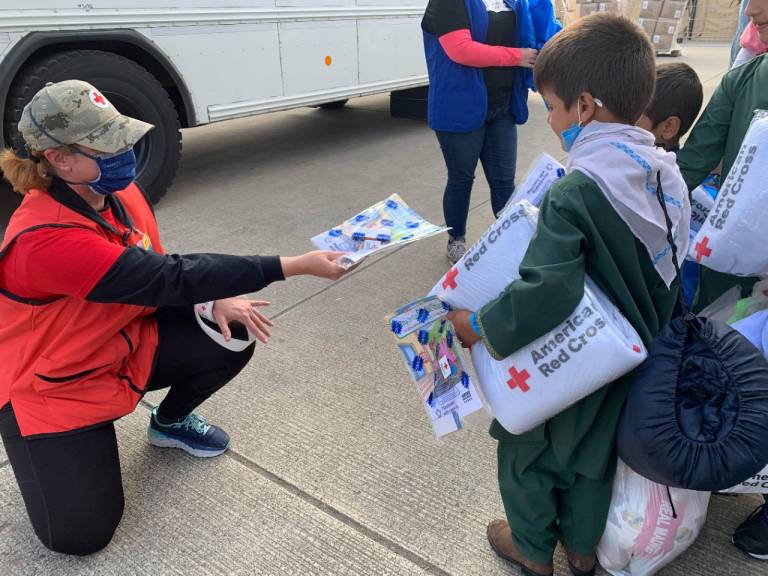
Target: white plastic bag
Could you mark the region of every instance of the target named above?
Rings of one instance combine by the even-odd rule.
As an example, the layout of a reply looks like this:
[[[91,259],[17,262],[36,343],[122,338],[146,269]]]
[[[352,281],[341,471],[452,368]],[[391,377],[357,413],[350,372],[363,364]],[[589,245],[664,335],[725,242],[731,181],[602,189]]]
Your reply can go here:
[[[768,111],[758,109],[746,134],[738,155],[719,193],[715,204],[690,249],[692,258],[707,267],[720,272],[743,276],[756,276],[768,273],[768,251],[764,249],[768,242],[768,228],[765,224],[768,219]]]
[[[684,552],[697,538],[705,521],[710,493],[667,487],[650,481],[639,475],[619,460],[613,486],[613,491],[606,528],[597,550],[598,560],[604,569],[615,576],[651,576]]]
[[[689,230],[689,246],[693,246],[697,234],[706,221],[710,211],[714,205],[718,190],[716,176],[710,175],[703,183],[691,192],[691,222]],[[685,259],[693,260],[693,250],[690,250]]]
[[[518,186],[509,203],[516,204],[522,200],[526,200],[536,207],[540,206],[545,194],[550,188],[554,182],[565,175],[565,170],[564,166],[547,153],[541,153],[535,160],[522,183]]]
[[[485,304],[494,299],[513,281],[519,277],[519,267],[535,231],[538,210],[525,200],[505,208],[494,223],[467,252],[454,267],[449,270],[432,289],[429,295],[436,296],[453,307],[477,311]]]
[[[534,428],[598,389],[629,372],[645,360],[647,352],[638,334],[612,303],[591,281],[587,278],[583,297],[573,314],[555,329],[500,361],[495,361],[481,341],[472,347],[471,354],[481,390],[494,416],[505,429],[513,434],[521,434]]]

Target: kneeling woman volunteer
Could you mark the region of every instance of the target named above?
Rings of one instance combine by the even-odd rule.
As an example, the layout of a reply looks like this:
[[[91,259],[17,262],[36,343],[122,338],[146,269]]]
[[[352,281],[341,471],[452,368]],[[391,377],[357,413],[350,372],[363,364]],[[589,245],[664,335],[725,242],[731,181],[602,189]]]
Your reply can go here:
[[[150,416],[149,442],[158,446],[177,447],[197,456],[216,456],[230,445],[227,434],[192,411],[242,370],[253,353],[253,345],[238,353],[215,344],[198,326],[192,309],[195,303],[214,301],[213,313],[225,336],[245,326],[265,343],[272,323],[255,308],[266,303],[233,296],[253,292],[287,276],[305,274],[336,279],[345,271],[335,263],[338,253],[314,252],[291,258],[203,254],[167,255],[163,253],[152,208],[135,182],[135,157],[131,148],[153,126],[120,114],[96,88],[82,81],[71,80],[45,86],[24,109],[19,128],[31,155],[25,160],[6,150],[0,160],[4,176],[25,198],[10,220],[0,252],[0,433],[36,534],[53,551],[79,555],[93,553],[108,544],[122,516],[124,502],[119,460],[113,421],[132,412],[145,392],[170,386],[168,394]]]

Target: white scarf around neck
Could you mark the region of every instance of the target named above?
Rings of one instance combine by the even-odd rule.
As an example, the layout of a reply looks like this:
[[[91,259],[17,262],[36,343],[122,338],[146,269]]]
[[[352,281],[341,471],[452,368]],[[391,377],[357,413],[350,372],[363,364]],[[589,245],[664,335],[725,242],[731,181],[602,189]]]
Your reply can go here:
[[[584,127],[569,153],[567,172],[578,170],[594,181],[637,239],[645,246],[656,269],[669,288],[676,276],[671,250],[667,237],[667,227],[665,217],[657,198],[657,176],[660,172],[665,204],[671,221],[678,261],[681,266],[688,249],[691,210],[687,187],[677,166],[675,154],[656,147],[653,135],[643,129],[628,125],[592,121]]]

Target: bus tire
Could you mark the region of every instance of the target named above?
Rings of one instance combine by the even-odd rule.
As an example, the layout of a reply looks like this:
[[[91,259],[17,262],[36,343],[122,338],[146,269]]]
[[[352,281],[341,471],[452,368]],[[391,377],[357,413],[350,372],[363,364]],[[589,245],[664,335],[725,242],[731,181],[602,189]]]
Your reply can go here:
[[[326,110],[337,110],[341,109],[345,107],[349,99],[344,99],[325,103],[319,105],[319,108]]]
[[[147,192],[152,202],[157,203],[167,191],[177,171],[182,148],[180,126],[177,112],[166,91],[157,79],[143,67],[129,59],[113,53],[94,50],[72,50],[52,54],[31,61],[23,67],[14,80],[6,100],[5,115],[6,139],[19,152],[24,151],[24,143],[17,129],[23,108],[46,83],[76,78],[91,83],[108,98],[121,113],[150,123],[156,126],[134,148],[137,158],[137,180]]]

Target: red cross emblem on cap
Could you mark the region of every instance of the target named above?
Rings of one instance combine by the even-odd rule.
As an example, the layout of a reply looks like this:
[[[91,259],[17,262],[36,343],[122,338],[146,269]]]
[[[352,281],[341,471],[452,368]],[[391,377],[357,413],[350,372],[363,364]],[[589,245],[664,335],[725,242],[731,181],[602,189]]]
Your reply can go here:
[[[526,381],[531,377],[527,370],[523,369],[522,372],[518,372],[515,367],[511,367],[509,371],[511,378],[507,383],[510,389],[514,390],[515,388],[519,388],[522,392],[526,393],[530,389]]]
[[[94,105],[100,108],[106,108],[109,106],[109,102],[107,100],[99,91],[95,90],[91,90],[88,94],[89,98]]]
[[[705,236],[702,241],[701,241],[695,245],[696,261],[700,263],[703,257],[709,257],[712,253],[712,249],[708,246],[709,238]]]
[[[447,273],[442,283],[443,289],[453,289],[457,288],[456,278],[458,274],[458,270],[455,266]]]

